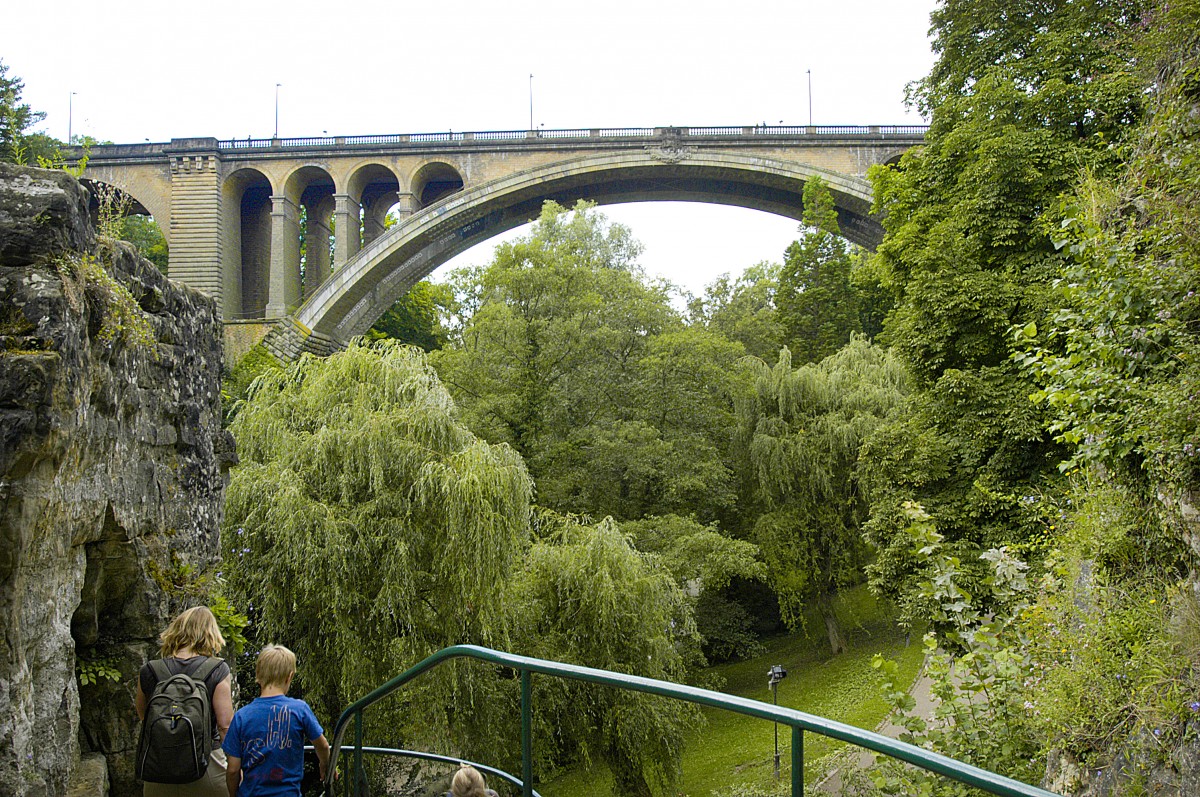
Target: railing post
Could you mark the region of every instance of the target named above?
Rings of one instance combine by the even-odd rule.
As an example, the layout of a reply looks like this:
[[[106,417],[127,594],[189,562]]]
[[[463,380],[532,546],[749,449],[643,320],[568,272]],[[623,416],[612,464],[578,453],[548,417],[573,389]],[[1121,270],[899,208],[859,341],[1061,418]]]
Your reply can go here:
[[[354,767],[354,784],[353,791],[354,797],[367,797],[367,791],[365,787],[365,778],[362,765],[363,721],[362,711],[355,713],[355,744]]]
[[[804,787],[803,729],[796,726],[792,726],[791,777],[792,784],[791,791],[792,797],[803,797]]]
[[[522,756],[522,773],[523,793],[524,797],[532,797],[532,729],[530,672],[522,668],[521,673],[521,734]]]

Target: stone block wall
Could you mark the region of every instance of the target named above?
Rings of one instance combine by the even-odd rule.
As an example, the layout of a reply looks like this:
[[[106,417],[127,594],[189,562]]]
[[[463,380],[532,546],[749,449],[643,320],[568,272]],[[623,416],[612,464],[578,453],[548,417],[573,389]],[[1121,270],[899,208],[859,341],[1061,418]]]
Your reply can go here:
[[[219,529],[227,469],[234,459],[232,440],[221,428],[220,385],[222,329],[214,301],[169,280],[126,244],[97,240],[89,224],[86,191],[65,173],[0,164],[0,635],[0,795],[65,795],[82,755],[103,754],[113,796],[141,794],[131,772],[137,727],[132,701],[136,669],[156,651],[156,637],[172,615],[196,598],[219,559]],[[80,688],[76,660],[102,661],[121,676]]]

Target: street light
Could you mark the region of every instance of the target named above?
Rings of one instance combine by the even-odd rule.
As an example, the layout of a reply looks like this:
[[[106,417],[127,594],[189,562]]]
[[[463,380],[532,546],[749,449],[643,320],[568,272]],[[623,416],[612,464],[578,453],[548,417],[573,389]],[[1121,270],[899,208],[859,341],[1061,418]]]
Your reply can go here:
[[[772,692],[773,704],[777,706],[777,684],[787,676],[787,670],[781,665],[772,665],[768,671],[769,685]],[[780,774],[780,761],[778,735],[778,724],[776,720],[774,724],[774,775],[777,780]]]
[[[808,93],[809,115],[809,127],[811,127],[813,123],[812,110],[812,92],[811,69],[807,70],[808,84]]]
[[[531,72],[529,75],[529,95],[530,117],[529,129],[534,131],[533,116],[533,104],[532,81],[534,76]]]
[[[67,145],[71,145],[72,141],[73,111],[73,98],[77,92],[71,91],[69,95],[69,110],[68,133]]]
[[[278,139],[279,100],[279,88],[281,87],[281,83],[275,83],[275,125],[274,138]]]

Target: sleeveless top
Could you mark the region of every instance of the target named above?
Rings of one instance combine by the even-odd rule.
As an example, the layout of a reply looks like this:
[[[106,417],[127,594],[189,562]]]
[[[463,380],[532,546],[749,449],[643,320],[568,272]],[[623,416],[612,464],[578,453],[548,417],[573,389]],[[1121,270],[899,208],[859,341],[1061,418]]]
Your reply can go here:
[[[210,703],[211,731],[213,738],[217,738],[216,717],[215,711],[211,711],[212,700],[217,685],[232,673],[228,663],[221,661],[204,681],[208,691]],[[182,673],[192,675],[208,657],[202,656],[194,656],[186,659],[167,657],[163,659],[170,673],[174,675]],[[139,682],[143,693],[148,701],[158,683],[158,677],[148,662],[139,670]]]

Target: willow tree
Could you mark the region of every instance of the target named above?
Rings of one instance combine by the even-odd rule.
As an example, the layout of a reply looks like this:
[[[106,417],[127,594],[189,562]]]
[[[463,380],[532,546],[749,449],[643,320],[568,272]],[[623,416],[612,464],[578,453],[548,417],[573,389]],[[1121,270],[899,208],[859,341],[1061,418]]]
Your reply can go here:
[[[802,624],[805,605],[814,598],[821,612],[833,653],[845,650],[845,640],[833,610],[832,597],[840,588],[860,579],[865,552],[861,529],[867,509],[857,479],[857,459],[862,442],[905,397],[907,376],[898,361],[888,352],[857,337],[842,350],[820,362],[793,368],[789,350],[784,348],[774,368],[752,360],[753,391],[739,401],[740,436],[763,509],[752,532],[767,565],[770,582],[779,598],[782,617],[791,628]]]
[[[516,613],[520,652],[652,678],[683,682],[699,646],[688,598],[656,555],[638,552],[610,517],[592,527],[563,517],[545,539],[535,545],[511,596]],[[547,748],[542,755],[585,764],[593,754],[604,760],[613,774],[615,793],[632,797],[651,797],[653,783],[662,786],[675,778],[686,733],[700,723],[700,714],[691,704],[571,681],[537,678],[533,704],[539,708],[539,736]]]
[[[507,636],[501,588],[529,543],[530,480],[520,457],[508,447],[481,442],[456,420],[451,399],[420,352],[392,341],[359,342],[329,359],[304,358],[288,369],[264,372],[231,426],[242,458],[228,488],[223,540],[229,582],[251,609],[258,641],[285,643],[298,653],[305,692],[327,719],[422,656],[451,643],[468,642],[504,647]]]
[[[695,643],[690,604],[656,557],[635,552],[610,522],[591,529],[561,518],[535,542],[530,532],[532,483],[517,452],[479,440],[459,422],[453,402],[419,350],[390,340],[359,341],[340,354],[262,372],[231,424],[242,460],[231,479],[222,536],[227,577],[241,604],[249,607],[257,641],[285,643],[299,655],[301,686],[324,720],[332,721],[343,707],[435,650],[457,643],[473,643],[659,678],[684,680]],[[696,716],[689,710],[640,696],[577,691],[538,678],[539,774],[544,776],[594,750],[610,764],[624,793],[646,794],[646,784],[669,776],[678,764],[683,735]],[[519,682],[471,661],[438,669],[366,714],[370,738],[395,746],[417,745],[515,767]]]

